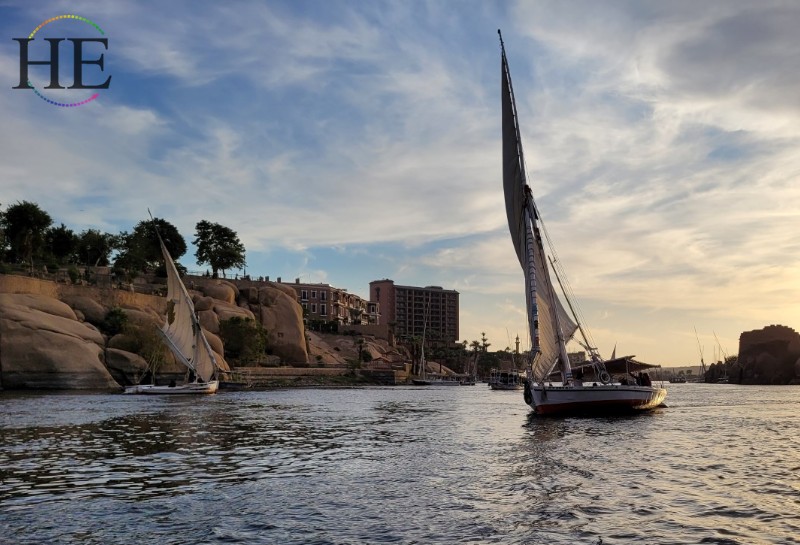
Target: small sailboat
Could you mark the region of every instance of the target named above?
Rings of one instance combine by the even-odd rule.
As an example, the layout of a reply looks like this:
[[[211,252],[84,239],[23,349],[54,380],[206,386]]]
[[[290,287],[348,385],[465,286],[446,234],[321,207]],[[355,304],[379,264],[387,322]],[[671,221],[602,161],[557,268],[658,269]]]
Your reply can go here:
[[[124,393],[129,394],[163,394],[167,395],[188,394],[212,394],[217,391],[219,384],[218,376],[219,368],[216,358],[200,325],[192,300],[177,271],[173,261],[159,233],[160,246],[166,264],[167,276],[167,308],[164,326],[158,329],[164,341],[179,362],[187,368],[187,381],[182,384],[159,385],[153,384],[139,384],[126,387]]]
[[[425,334],[423,328],[423,334],[420,351],[420,356],[417,365],[417,373],[412,379],[412,384],[420,386],[427,386],[432,384],[432,383],[428,376],[427,369],[427,362],[425,356]]]
[[[427,309],[423,326],[423,333],[421,341],[420,356],[418,363],[417,374],[411,379],[412,385],[423,386],[457,386],[461,385],[461,380],[459,376],[443,373],[441,364],[439,365],[440,369],[440,373],[432,373],[428,371],[428,363],[425,356],[426,333],[427,323]]]
[[[513,244],[524,274],[528,324],[532,346],[524,383],[524,398],[537,414],[551,414],[577,412],[596,414],[602,412],[652,409],[661,405],[666,396],[666,389],[650,385],[621,383],[613,380],[597,350],[591,346],[584,329],[576,317],[574,321],[561,302],[552,281],[543,239],[544,225],[526,178],[526,171],[514,94],[502,36],[500,30],[502,80],[501,85],[503,152],[503,182],[508,223]],[[579,329],[590,355],[588,365],[598,381],[590,383],[582,381],[583,369],[573,374],[565,345]],[[561,277],[556,276],[574,317],[576,313],[563,287]],[[560,370],[560,384],[549,382],[551,373]],[[555,270],[555,262],[549,263]]]
[[[477,372],[479,356],[479,353],[476,352],[474,358],[469,362],[464,374],[460,377],[460,384],[466,386],[474,386],[477,382]]]

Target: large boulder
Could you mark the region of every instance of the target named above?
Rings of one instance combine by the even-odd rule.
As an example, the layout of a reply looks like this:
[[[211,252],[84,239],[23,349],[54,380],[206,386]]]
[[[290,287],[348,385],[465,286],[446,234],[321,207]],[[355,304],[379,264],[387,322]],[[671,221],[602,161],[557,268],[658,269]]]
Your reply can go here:
[[[211,348],[215,353],[220,354],[224,353],[224,346],[222,341],[219,336],[207,330],[203,326],[204,333],[206,337]]]
[[[236,305],[218,301],[216,301],[213,308],[214,311],[217,315],[220,321],[227,320],[236,317],[245,319],[256,320],[253,312],[246,308],[243,308]]]
[[[96,326],[100,326],[104,321],[109,309],[105,307],[94,299],[86,296],[71,295],[63,298],[62,301],[71,307],[77,314],[80,313],[83,315],[85,320]]]
[[[134,384],[138,382],[138,378],[143,376],[147,370],[148,366],[147,361],[137,354],[116,348],[108,348],[106,352],[106,364],[110,373],[119,384],[126,385]]]
[[[195,296],[193,300],[195,311],[200,312],[210,310],[212,311],[215,300],[211,297]]]
[[[286,291],[272,286],[268,286],[259,289],[259,300],[261,304],[258,307],[260,322],[267,331],[270,339],[270,346],[274,354],[280,356],[283,361],[290,364],[299,363],[308,363],[308,354],[301,308],[294,295],[290,296]]]
[[[218,334],[220,330],[219,323],[219,317],[213,309],[209,309],[196,312],[202,328],[215,334]]]
[[[238,288],[232,283],[221,280],[216,280],[213,282],[206,285],[202,288],[204,295],[231,304],[235,304],[239,294]]]
[[[267,282],[268,287],[275,289],[284,293],[297,302],[298,296],[297,291],[290,285],[285,284],[281,283]]]
[[[0,363],[2,386],[7,389],[119,389],[119,385],[104,366],[104,339],[96,329],[78,321],[75,312],[66,304],[53,298],[31,294],[0,294]]]
[[[131,308],[121,308],[129,323],[137,325],[161,327],[165,318],[154,311],[149,309]]]
[[[239,288],[240,293],[239,298],[240,305],[244,306],[245,305],[258,302],[258,288],[250,286],[250,287]]]

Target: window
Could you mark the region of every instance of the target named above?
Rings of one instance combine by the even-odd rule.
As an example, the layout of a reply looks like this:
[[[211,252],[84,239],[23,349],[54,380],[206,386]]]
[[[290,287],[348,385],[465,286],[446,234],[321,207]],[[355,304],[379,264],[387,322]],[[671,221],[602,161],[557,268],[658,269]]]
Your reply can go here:
[[[326,304],[322,303],[320,306],[320,315],[325,316],[327,316],[327,313]]]
[[[306,301],[308,300],[308,291],[306,290],[301,290],[301,300]]]
[[[316,313],[317,311],[317,305],[314,303],[312,303],[311,306],[311,311],[312,313]]]
[[[321,291],[320,294],[320,298],[322,301],[326,301],[327,297],[327,292],[323,291]]]
[[[308,310],[308,304],[306,303],[302,303],[302,308],[306,310]]]
[[[317,291],[315,290],[311,290],[311,297],[312,299],[316,299],[317,297]]]

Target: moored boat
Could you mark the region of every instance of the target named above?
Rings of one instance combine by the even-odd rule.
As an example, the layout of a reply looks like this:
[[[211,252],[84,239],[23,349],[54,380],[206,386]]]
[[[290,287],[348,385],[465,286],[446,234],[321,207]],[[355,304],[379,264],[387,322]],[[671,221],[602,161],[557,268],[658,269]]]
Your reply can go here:
[[[168,385],[146,384],[138,384],[125,387],[124,393],[129,394],[177,395],[196,394],[214,394],[219,386],[218,374],[219,365],[199,322],[192,300],[178,273],[173,260],[159,234],[159,241],[167,272],[167,309],[164,325],[158,330],[163,340],[178,361],[186,367],[187,379],[185,383],[179,384],[172,382]],[[151,373],[154,381],[156,376]]]
[[[515,370],[503,370],[491,368],[488,384],[492,390],[518,390],[523,388],[523,384],[525,379],[524,375],[520,375],[519,371]]]

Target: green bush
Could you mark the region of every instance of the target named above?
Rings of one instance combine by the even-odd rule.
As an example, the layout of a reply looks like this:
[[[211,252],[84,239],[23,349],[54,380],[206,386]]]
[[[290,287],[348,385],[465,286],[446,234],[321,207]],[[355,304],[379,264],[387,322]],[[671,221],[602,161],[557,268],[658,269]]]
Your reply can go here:
[[[101,331],[111,336],[123,332],[128,321],[128,317],[120,307],[114,307],[107,313],[103,322],[100,326]]]
[[[126,321],[121,332],[125,338],[126,350],[137,354],[146,360],[151,367],[151,371],[155,373],[159,366],[165,362],[170,355],[169,349],[166,346],[156,328],[152,323],[140,324]]]
[[[225,357],[235,361],[239,364],[254,362],[259,362],[261,358],[267,351],[268,338],[267,333],[258,323],[248,318],[233,317],[227,320],[220,321],[220,336],[224,344]]]
[[[80,274],[78,270],[75,266],[71,266],[68,270],[67,273],[70,279],[70,280],[73,284],[77,284],[80,277]]]

